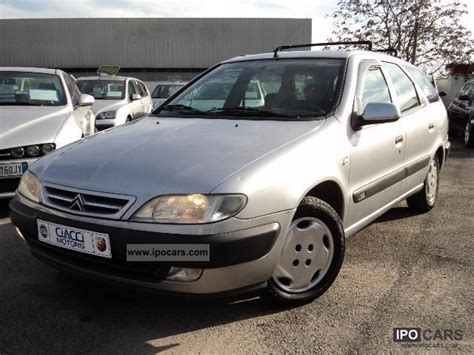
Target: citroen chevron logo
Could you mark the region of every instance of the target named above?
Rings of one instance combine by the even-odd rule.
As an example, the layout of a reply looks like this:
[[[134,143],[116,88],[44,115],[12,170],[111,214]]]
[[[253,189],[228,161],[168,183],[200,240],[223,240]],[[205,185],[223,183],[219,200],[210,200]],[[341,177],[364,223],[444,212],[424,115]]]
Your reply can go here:
[[[84,212],[86,203],[82,195],[81,194],[77,194],[75,198],[72,201],[70,206],[68,207],[72,210],[77,210],[83,212]]]

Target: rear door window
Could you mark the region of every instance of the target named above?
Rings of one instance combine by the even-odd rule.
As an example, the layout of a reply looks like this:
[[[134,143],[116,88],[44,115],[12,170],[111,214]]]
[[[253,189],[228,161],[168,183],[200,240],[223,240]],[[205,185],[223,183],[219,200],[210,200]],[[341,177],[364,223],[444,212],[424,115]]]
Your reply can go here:
[[[410,79],[403,71],[399,66],[392,63],[384,63],[384,67],[395,88],[398,103],[400,107],[400,111],[403,113],[414,109],[420,105],[420,102],[414,85]]]
[[[411,67],[404,68],[410,73],[423,92],[427,98],[429,102],[434,102],[438,101],[438,94],[429,77],[421,71],[415,68]]]

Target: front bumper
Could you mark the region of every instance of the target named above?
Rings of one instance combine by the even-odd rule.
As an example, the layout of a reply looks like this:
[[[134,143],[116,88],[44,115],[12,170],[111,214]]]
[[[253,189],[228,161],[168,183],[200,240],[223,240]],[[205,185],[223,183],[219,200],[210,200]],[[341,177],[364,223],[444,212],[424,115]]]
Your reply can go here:
[[[267,281],[271,277],[283,244],[280,235],[291,219],[293,211],[286,211],[254,221],[250,225],[242,221],[242,229],[224,233],[191,235],[156,231],[145,231],[137,228],[138,223],[87,218],[70,215],[42,206],[36,205],[18,196],[10,202],[10,214],[12,222],[30,245],[34,256],[57,267],[92,277],[105,279],[167,291],[198,294],[218,293],[241,289]],[[108,259],[64,249],[38,241],[37,219],[82,229],[109,234],[113,258]],[[131,262],[126,260],[126,249],[128,244],[210,244],[210,261],[142,262]],[[198,280],[189,282],[166,281],[167,272],[173,267],[202,268],[203,272]],[[180,226],[175,227],[179,232]]]

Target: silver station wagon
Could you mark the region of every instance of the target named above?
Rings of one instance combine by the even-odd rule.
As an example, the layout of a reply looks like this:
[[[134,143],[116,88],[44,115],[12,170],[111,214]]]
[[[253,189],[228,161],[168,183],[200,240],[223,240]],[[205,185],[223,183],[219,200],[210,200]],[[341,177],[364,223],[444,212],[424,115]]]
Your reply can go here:
[[[10,203],[11,219],[32,249],[33,255],[54,266],[89,276],[177,293],[204,294],[225,294],[260,289],[264,297],[281,304],[292,305],[310,301],[324,293],[335,280],[343,261],[346,239],[404,199],[414,211],[426,212],[432,209],[437,199],[439,175],[449,150],[447,113],[428,77],[411,65],[393,56],[371,50],[371,42],[357,42],[369,46],[369,50],[285,51],[296,46],[279,47],[273,53],[242,56],[218,64],[193,80],[152,114],[143,119],[95,135],[52,153],[37,162],[23,178],[15,198]],[[211,88],[202,95],[202,87]]]

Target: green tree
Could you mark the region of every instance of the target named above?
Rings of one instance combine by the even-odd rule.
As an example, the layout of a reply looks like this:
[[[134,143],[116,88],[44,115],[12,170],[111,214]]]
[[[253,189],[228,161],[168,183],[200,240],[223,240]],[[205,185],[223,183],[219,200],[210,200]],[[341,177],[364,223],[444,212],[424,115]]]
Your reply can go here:
[[[426,72],[431,74],[443,72],[446,64],[453,62],[472,62],[474,42],[472,34],[461,22],[462,17],[468,14],[467,6],[459,1],[441,2],[437,0],[340,0],[338,4],[339,9],[329,15],[333,20],[333,30],[329,40],[335,41],[372,40],[375,48],[384,49],[393,48],[397,50],[400,57],[420,67]]]

